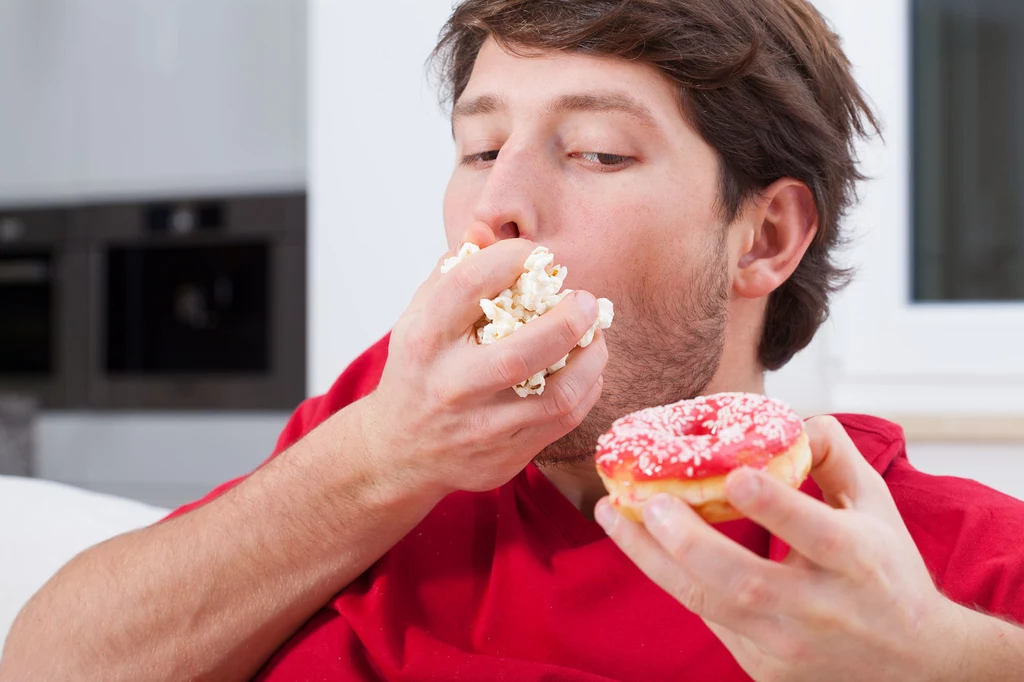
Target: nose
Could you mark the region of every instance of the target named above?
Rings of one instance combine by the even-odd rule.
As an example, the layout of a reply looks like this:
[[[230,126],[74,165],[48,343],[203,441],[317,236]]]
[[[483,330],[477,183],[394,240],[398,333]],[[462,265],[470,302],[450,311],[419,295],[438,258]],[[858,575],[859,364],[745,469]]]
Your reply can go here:
[[[474,210],[475,225],[485,226],[494,241],[522,237],[535,240],[539,226],[539,197],[544,183],[543,160],[540,155],[525,148],[515,148],[509,141],[504,146],[487,172],[487,178],[478,197]]]

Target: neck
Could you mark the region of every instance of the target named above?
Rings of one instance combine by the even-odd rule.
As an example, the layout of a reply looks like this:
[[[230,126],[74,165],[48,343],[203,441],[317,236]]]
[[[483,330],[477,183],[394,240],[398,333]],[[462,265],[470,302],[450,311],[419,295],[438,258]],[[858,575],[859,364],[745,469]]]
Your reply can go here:
[[[607,492],[594,467],[592,460],[571,464],[551,464],[538,467],[548,480],[589,520],[594,521],[593,511],[596,504]]]
[[[538,468],[554,486],[589,520],[593,521],[593,511],[596,504],[607,492],[595,469],[594,462],[590,459],[572,464],[549,464]],[[746,376],[730,376],[728,372],[719,371],[717,375],[702,393],[707,394],[730,391],[764,393],[764,374],[759,370]]]

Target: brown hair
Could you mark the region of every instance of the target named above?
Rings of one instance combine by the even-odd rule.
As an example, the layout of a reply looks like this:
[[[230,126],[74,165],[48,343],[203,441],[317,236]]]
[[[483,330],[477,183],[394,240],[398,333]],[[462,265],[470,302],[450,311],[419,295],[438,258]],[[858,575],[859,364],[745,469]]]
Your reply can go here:
[[[857,138],[879,128],[835,35],[821,16],[806,0],[465,0],[457,6],[442,32],[433,56],[441,78],[443,97],[450,103],[457,101],[467,84],[479,49],[490,35],[506,49],[522,54],[538,50],[559,50],[634,60],[653,65],[679,85],[683,115],[720,155],[720,209],[727,223],[734,221],[745,202],[777,179],[790,176],[807,184],[813,194],[819,216],[819,232],[792,276],[770,296],[758,355],[765,369],[778,369],[806,346],[828,315],[829,297],[849,280],[849,271],[838,268],[832,257],[842,241],[838,223],[855,197],[855,184],[862,179],[853,148]]]

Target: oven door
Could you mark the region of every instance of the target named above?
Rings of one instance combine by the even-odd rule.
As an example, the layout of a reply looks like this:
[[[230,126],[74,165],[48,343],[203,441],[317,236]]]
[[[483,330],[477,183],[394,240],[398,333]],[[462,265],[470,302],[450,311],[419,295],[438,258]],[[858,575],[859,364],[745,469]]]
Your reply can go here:
[[[4,211],[0,208],[0,393],[23,395],[48,407],[64,407],[68,405],[73,345],[66,337],[72,317],[67,294],[68,262],[66,231],[66,212],[59,210]]]
[[[182,202],[174,204],[96,206],[85,210],[93,276],[93,327],[88,390],[90,407],[121,409],[293,409],[305,396],[305,280],[304,197],[282,196]]]
[[[0,253],[0,356],[0,375],[15,380],[46,380],[53,378],[55,367],[54,349],[56,342],[54,306],[55,300],[53,265],[54,253],[46,250]]]

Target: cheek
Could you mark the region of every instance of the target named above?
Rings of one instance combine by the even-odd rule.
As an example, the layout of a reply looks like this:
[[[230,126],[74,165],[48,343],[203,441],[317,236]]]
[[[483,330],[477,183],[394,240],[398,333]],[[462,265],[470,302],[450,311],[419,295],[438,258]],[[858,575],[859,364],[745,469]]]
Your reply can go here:
[[[619,319],[623,322],[634,316],[655,315],[692,286],[708,263],[711,236],[709,232],[717,229],[717,222],[710,216],[680,202],[668,202],[652,197],[649,203],[632,203],[627,207],[609,208],[600,220],[593,215],[587,229],[592,237],[572,250],[572,258],[563,259],[570,270],[567,286],[587,289],[596,295],[610,298],[624,315]]]
[[[568,287],[585,289],[600,297],[608,297],[615,303],[637,296],[639,287],[646,287],[662,278],[649,276],[652,269],[672,268],[672,262],[679,263],[680,241],[674,238],[681,228],[677,207],[670,206],[650,188],[638,184],[621,185],[615,190],[572,200],[562,205],[568,210],[560,211],[560,227],[552,232],[552,239],[540,241],[553,249],[557,260],[569,268]]]

